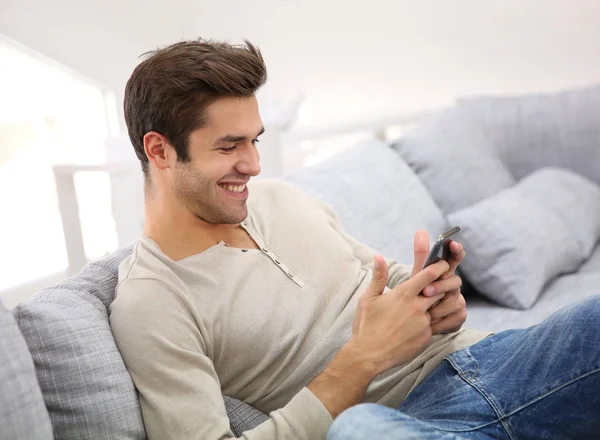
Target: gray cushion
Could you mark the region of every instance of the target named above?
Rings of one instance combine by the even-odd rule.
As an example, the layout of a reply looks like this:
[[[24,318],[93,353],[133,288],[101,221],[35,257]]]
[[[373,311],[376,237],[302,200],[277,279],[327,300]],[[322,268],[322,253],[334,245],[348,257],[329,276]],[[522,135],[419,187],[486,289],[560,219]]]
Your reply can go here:
[[[18,306],[15,312],[36,365],[38,378],[57,438],[81,439],[106,438],[117,440],[146,438],[141,413],[133,384],[115,344],[108,322],[107,308],[114,296],[116,281],[115,271],[118,264],[131,250],[119,252],[111,258],[90,264],[81,272],[63,283],[38,293],[27,303]]]
[[[585,273],[594,273],[598,274],[600,280],[600,243],[599,241],[589,257],[579,269],[578,272]],[[599,294],[600,292],[600,284],[599,286]]]
[[[462,99],[457,102],[458,107],[467,112],[483,129],[494,146],[500,157],[516,179],[520,179],[537,169],[548,166],[559,166],[573,170],[600,184],[600,86],[593,86],[550,95],[540,94],[504,97],[477,97]]]
[[[425,228],[435,237],[447,227],[447,221],[417,176],[403,160],[388,146],[378,141],[365,141],[322,163],[309,168],[303,169],[284,178],[308,193],[330,204],[339,216],[347,233],[386,256],[403,263],[410,263],[413,258],[413,236],[416,229]]]
[[[105,259],[89,264],[78,274],[63,283],[38,293],[27,303],[18,306],[15,313],[36,365],[37,375],[57,438],[81,439],[106,438],[113,440],[146,438],[140,407],[134,386],[118,351],[110,330],[107,309],[114,299],[118,265],[132,251],[128,248],[117,251]],[[236,413],[230,415],[237,425],[231,427],[238,433],[251,428],[267,417],[261,412],[242,403],[226,397],[226,407]]]
[[[472,297],[467,299],[467,306],[468,314],[465,326],[493,332],[516,328],[525,328],[537,324],[558,310],[571,304],[576,301],[582,300],[600,293],[599,282],[600,273],[584,273],[579,272],[572,274],[567,274],[559,277],[550,284],[533,307],[527,310],[520,310],[501,307],[483,297]]]
[[[519,185],[519,193],[525,197],[542,204],[563,220],[564,224],[568,226],[571,237],[577,244],[584,259],[588,259],[600,235],[600,186],[586,178],[576,173],[566,169],[551,167],[546,167],[535,172],[526,178],[527,182]]]
[[[12,313],[4,307],[0,300],[0,439],[12,439],[51,440],[53,436],[50,420],[35,373],[34,365],[22,335]]]
[[[241,436],[243,432],[252,429],[268,419],[268,416],[255,408],[239,400],[224,395],[224,400],[227,413],[230,420],[230,427],[235,436]]]
[[[447,214],[476,203],[500,191],[513,185],[515,181],[509,171],[499,158],[492,144],[485,134],[469,115],[460,109],[452,108],[441,111],[421,124],[393,146],[408,164],[413,168],[441,210]]]
[[[560,274],[574,271],[589,255],[588,243],[595,243],[600,235],[600,187],[570,171],[558,169],[542,169],[525,178],[514,187],[503,191],[477,204],[449,215],[450,221],[462,227],[461,240],[468,253],[461,266],[463,273],[480,293],[505,306],[517,308],[530,308],[536,300],[545,284]]]

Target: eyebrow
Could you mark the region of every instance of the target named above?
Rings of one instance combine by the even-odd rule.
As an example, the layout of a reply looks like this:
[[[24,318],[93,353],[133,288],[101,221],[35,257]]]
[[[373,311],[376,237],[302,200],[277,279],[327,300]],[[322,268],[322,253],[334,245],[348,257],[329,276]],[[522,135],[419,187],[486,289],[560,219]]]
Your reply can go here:
[[[247,136],[233,135],[229,134],[231,135],[226,135],[217,139],[216,144],[225,143],[236,143],[245,141],[249,140]],[[261,135],[265,132],[265,128],[263,127],[262,127],[258,134],[252,139],[254,139]]]

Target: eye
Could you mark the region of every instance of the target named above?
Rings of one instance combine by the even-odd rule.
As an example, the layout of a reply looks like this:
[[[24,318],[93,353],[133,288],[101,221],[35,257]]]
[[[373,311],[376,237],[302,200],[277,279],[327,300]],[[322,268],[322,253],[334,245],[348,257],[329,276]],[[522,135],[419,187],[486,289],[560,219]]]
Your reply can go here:
[[[254,139],[252,142],[253,145],[255,145],[255,144],[260,142],[260,140],[258,139]]]
[[[236,146],[231,146],[233,147],[224,148],[220,148],[221,151],[228,153],[233,152],[236,148]]]

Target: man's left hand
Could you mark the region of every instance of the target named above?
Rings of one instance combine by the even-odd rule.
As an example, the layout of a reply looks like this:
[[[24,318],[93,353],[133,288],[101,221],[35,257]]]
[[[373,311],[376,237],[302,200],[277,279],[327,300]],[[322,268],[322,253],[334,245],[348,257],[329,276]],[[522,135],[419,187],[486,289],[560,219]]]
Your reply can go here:
[[[467,314],[466,307],[466,302],[460,290],[463,281],[455,274],[456,269],[465,256],[464,246],[454,240],[450,244],[451,255],[449,261],[450,266],[449,270],[436,281],[425,288],[422,293],[426,296],[432,296],[441,292],[445,292],[445,295],[439,302],[429,309],[431,317],[431,329],[433,334],[451,333],[459,330],[465,322]],[[419,230],[415,235],[414,246],[414,263],[411,278],[417,273],[421,271],[429,252],[429,237],[427,232],[423,230]]]

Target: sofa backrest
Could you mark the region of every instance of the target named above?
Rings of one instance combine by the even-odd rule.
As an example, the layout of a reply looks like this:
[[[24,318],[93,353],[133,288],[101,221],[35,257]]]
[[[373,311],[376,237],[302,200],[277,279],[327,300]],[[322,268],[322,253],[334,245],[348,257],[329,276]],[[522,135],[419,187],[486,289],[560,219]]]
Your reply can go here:
[[[459,99],[456,107],[463,109],[483,130],[493,145],[500,158],[510,171],[516,180],[520,180],[538,169],[545,167],[562,167],[577,172],[600,185],[600,85],[550,94],[534,94],[519,96],[497,97],[478,97]]]

